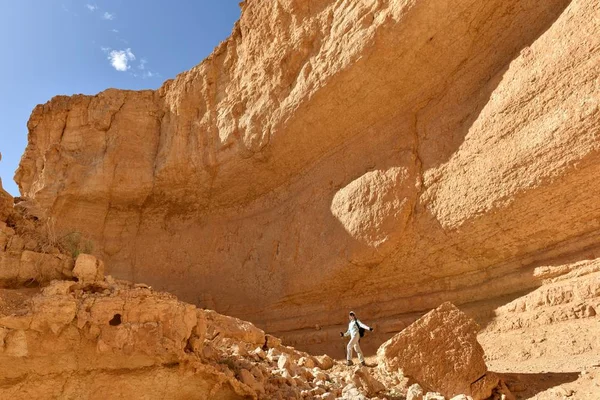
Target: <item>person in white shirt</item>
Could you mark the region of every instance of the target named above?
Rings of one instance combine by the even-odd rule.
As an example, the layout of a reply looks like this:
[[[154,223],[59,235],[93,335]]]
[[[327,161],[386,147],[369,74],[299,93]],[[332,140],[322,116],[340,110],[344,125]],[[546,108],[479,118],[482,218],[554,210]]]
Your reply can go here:
[[[347,346],[347,365],[349,366],[353,365],[352,358],[352,350],[354,349],[358,356],[359,360],[362,365],[366,365],[359,343],[361,337],[360,332],[360,328],[371,331],[374,329],[364,324],[359,320],[357,318],[354,312],[350,310],[349,317],[349,322],[348,329],[345,333],[340,331],[340,336],[345,337],[350,336],[351,338]]]

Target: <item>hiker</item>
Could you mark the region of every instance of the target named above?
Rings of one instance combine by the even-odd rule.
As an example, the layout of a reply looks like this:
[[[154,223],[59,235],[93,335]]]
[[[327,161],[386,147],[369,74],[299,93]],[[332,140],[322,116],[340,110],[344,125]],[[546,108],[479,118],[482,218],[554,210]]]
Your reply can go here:
[[[360,362],[364,367],[366,364],[362,352],[359,345],[360,338],[364,335],[365,330],[373,331],[374,329],[364,324],[359,320],[357,318],[354,312],[350,310],[349,317],[349,323],[348,330],[344,333],[345,332],[340,332],[341,337],[345,337],[350,336],[351,338],[347,346],[347,365],[349,366],[353,365],[352,358],[352,349],[354,348],[358,356]]]

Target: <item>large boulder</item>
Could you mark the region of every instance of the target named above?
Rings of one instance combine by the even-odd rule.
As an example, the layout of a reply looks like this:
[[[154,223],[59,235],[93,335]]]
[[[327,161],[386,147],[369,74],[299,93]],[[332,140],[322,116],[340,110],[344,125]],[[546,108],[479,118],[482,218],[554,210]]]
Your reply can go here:
[[[498,378],[488,373],[484,358],[484,352],[477,340],[478,324],[450,303],[446,302],[424,316],[383,344],[377,352],[379,363],[389,371],[402,370],[403,374],[414,379],[427,391],[436,391],[448,398],[461,394],[467,394],[476,399],[484,399],[490,396],[493,388],[498,385]]]

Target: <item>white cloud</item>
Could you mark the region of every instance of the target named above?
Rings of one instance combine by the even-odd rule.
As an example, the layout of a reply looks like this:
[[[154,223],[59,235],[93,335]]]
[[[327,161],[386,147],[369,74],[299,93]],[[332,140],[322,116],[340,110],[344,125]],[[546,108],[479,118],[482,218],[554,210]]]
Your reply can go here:
[[[135,60],[135,56],[129,48],[128,48],[124,50],[113,50],[109,52],[108,58],[110,61],[112,66],[118,71],[127,71],[130,67],[129,62]]]
[[[91,4],[87,4],[85,5],[88,9],[88,10],[92,12],[98,9],[98,6],[94,4],[93,5]]]
[[[101,47],[101,50],[106,53],[107,53],[112,49],[109,47],[103,47],[105,46]]]
[[[120,32],[116,29],[112,29],[112,32],[117,33],[118,33]]]
[[[115,15],[108,12],[105,12],[102,17],[103,19],[108,20],[113,20],[115,19]]]
[[[141,72],[137,73],[138,72],[133,73],[133,76],[136,78],[148,79],[149,78],[159,78],[161,75],[159,73],[150,71],[148,70],[142,70]]]
[[[147,60],[144,58],[143,57],[140,61],[139,66],[138,64],[138,69],[143,70],[144,70],[147,63]]]

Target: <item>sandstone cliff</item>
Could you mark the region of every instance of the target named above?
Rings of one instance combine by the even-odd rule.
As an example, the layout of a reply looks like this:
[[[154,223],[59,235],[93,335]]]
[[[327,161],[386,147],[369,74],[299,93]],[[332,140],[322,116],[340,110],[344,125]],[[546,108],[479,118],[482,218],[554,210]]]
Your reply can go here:
[[[378,349],[378,357],[367,359],[367,366],[347,366],[325,355],[316,357],[290,347],[250,323],[178,301],[173,295],[158,292],[145,284],[135,284],[104,275],[105,263],[91,255],[80,253],[88,244],[73,236],[57,237],[51,225],[30,214],[37,211],[25,202],[13,206],[10,195],[0,207],[0,253],[0,398],[15,399],[115,398],[144,399],[351,399],[464,400],[512,400],[512,390],[521,398],[552,399],[562,396],[577,398],[598,398],[597,380],[600,374],[597,362],[600,352],[596,311],[600,306],[600,260],[593,260],[536,268],[534,274],[544,285],[495,309],[486,328],[476,336],[479,326],[449,302],[441,305],[387,341]]]
[[[305,348],[332,341],[349,307],[369,316],[382,334],[399,330],[421,313],[447,300],[462,304],[509,296],[541,285],[536,268],[595,258],[600,228],[599,176],[600,6],[595,0],[458,0],[273,1],[250,0],[242,3],[242,16],[230,36],[207,60],[154,91],[131,92],[111,89],[94,96],[59,96],[33,110],[29,125],[29,143],[16,177],[23,196],[27,197],[40,220],[55,223],[58,231],[88,236],[114,276],[144,282],[179,295],[184,300],[253,321],[261,327]]]

